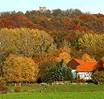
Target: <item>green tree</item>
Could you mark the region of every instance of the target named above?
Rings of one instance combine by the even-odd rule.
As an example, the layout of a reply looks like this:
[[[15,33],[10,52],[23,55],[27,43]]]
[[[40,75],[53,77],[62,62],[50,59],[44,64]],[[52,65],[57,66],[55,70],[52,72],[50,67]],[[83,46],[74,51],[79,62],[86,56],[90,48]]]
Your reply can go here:
[[[43,72],[42,79],[43,82],[51,83],[55,81],[61,81],[72,80],[72,76],[71,69],[66,66],[63,62],[62,60],[61,62],[59,62],[56,66],[51,68],[44,73]]]

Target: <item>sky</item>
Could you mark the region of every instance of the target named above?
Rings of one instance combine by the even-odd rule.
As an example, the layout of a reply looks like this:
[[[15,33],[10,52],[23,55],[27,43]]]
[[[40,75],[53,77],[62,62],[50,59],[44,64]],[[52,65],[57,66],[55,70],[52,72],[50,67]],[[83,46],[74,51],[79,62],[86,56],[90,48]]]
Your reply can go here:
[[[37,9],[41,6],[42,7],[44,6],[48,8],[49,9],[55,9],[59,8],[64,10],[67,9],[71,9],[69,8],[77,9],[75,8],[79,9],[84,12],[97,13],[103,13],[104,15],[104,0],[0,0],[0,12],[9,11],[20,11],[24,12],[28,10],[33,10]]]

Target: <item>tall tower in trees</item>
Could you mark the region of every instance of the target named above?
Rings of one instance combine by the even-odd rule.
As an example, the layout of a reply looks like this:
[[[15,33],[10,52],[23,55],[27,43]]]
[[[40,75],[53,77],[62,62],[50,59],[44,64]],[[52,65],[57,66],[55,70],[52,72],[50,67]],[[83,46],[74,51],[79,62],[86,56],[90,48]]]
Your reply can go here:
[[[47,11],[47,8],[45,7],[39,7],[39,11],[43,13],[43,12]]]

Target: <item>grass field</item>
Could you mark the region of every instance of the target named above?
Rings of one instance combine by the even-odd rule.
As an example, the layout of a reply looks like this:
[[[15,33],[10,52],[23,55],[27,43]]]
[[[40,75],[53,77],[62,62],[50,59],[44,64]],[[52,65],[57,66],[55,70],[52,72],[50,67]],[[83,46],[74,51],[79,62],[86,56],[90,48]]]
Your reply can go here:
[[[57,85],[46,85],[32,84],[34,85],[27,86],[23,86],[22,88],[22,92],[20,93],[16,93],[12,92],[14,93],[2,94],[0,95],[0,99],[104,99],[104,85],[99,85],[89,84],[85,85],[87,84],[73,84]],[[9,88],[13,90],[14,88],[13,86],[9,86]]]
[[[0,95],[0,99],[104,99],[104,92],[57,92],[55,93],[22,93],[18,94],[17,92],[17,94],[15,93],[3,95]]]

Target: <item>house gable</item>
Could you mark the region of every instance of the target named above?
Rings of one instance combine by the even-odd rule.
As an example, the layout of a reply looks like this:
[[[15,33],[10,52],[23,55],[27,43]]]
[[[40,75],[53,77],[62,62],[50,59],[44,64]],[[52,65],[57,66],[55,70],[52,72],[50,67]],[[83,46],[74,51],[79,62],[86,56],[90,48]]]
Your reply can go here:
[[[75,59],[72,59],[72,60],[68,62],[67,66],[74,70],[76,70],[77,66],[80,65]]]
[[[77,66],[78,66],[85,63],[83,60],[77,59],[72,59],[72,60],[68,62],[67,66],[74,70],[78,69],[77,68]]]

